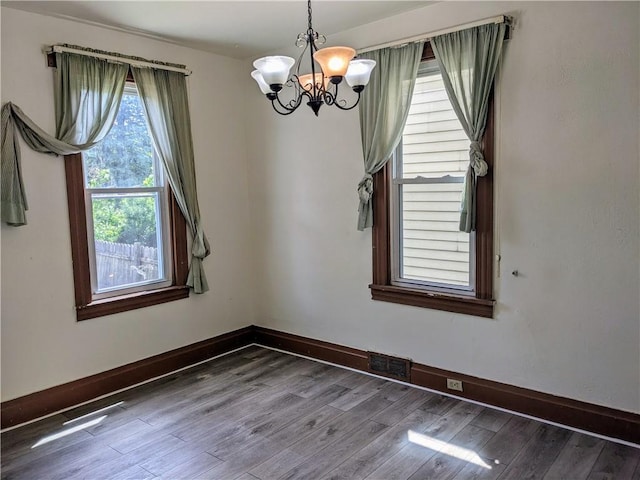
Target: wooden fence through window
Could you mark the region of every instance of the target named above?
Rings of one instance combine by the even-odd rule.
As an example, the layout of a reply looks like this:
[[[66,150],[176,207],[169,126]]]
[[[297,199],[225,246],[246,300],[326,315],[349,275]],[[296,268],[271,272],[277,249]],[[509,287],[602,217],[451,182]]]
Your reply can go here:
[[[131,244],[115,243],[103,241],[96,241],[95,245],[98,288],[103,289],[159,279],[158,258],[157,248],[145,246],[138,242]]]

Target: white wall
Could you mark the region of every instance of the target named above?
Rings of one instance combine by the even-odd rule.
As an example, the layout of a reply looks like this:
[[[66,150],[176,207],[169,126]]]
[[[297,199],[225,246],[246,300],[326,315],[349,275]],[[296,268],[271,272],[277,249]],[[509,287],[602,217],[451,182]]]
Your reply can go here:
[[[318,119],[305,107],[289,117],[277,117],[255,87],[247,102],[256,102],[249,117],[250,201],[258,284],[256,309],[260,325],[350,346],[407,356],[420,363],[625,410],[640,412],[639,209],[639,3],[529,3],[443,2],[330,37],[328,42],[363,47],[505,13],[515,14],[518,23],[506,50],[499,89],[496,173],[496,252],[502,256],[501,275],[495,279],[496,313],[494,320],[372,301],[367,286],[371,280],[371,234],[356,232],[357,184],[363,172],[357,112],[341,113],[324,106]],[[516,268],[521,274],[516,278],[509,273]]]
[[[2,401],[99,372],[205,339],[253,323],[249,232],[247,170],[243,112],[235,103],[243,95],[237,80],[244,74],[243,63],[227,58],[83,24],[2,8],[2,102],[12,101],[48,132],[54,132],[53,72],[46,65],[42,47],[56,43],[68,43],[167,61],[186,64],[194,73],[189,79],[192,123],[200,204],[204,227],[212,245],[213,253],[204,263],[211,291],[182,300],[120,314],[79,322],[75,320],[73,283],[63,159],[33,153],[25,145],[22,149],[22,164],[29,204],[28,225],[20,228],[2,226]]]
[[[99,28],[2,8],[2,102],[12,100],[49,132],[53,131],[52,71],[45,66],[42,46],[64,42],[186,64],[195,72],[190,78],[192,121],[203,223],[214,248],[205,265],[212,291],[185,300],[77,323],[73,308],[73,285],[62,159],[39,155],[23,147],[23,170],[30,204],[29,225],[20,228],[2,227],[2,401],[106,370],[253,323],[346,345],[412,357],[416,362],[640,413],[639,115],[639,5],[635,3],[449,3],[434,5],[330,37],[328,41],[362,47],[504,13],[514,14],[519,22],[506,50],[498,98],[498,154],[496,170],[496,253],[502,254],[501,276],[496,278],[496,317],[492,320],[370,301],[371,235],[356,231],[357,184],[363,174],[357,111],[343,113],[324,107],[318,119],[305,107],[288,118],[276,116],[248,76],[251,64]],[[244,111],[234,103],[246,95],[242,88],[249,87]],[[509,274],[516,268],[522,273],[517,279]]]

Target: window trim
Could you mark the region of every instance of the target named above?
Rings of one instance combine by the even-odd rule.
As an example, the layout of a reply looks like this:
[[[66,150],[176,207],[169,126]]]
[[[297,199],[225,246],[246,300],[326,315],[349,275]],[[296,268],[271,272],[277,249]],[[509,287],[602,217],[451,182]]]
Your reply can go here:
[[[75,294],[76,316],[79,321],[131,310],[189,297],[189,288],[186,284],[188,273],[188,265],[186,223],[170,188],[166,187],[169,192],[169,233],[170,245],[173,251],[172,260],[170,266],[173,280],[171,286],[93,300],[91,286],[89,259],[89,252],[82,153],[68,155],[64,156],[69,216]]]
[[[171,271],[166,268],[165,264],[171,264],[173,252],[169,244],[169,201],[167,185],[163,183],[161,187],[121,188],[116,189],[102,188],[85,188],[85,218],[88,226],[87,230],[89,250],[89,258],[92,290],[96,293],[92,294],[95,300],[148,290],[155,287],[159,288],[170,286],[172,282]],[[93,196],[108,194],[122,194],[137,195],[151,194],[157,206],[156,221],[162,224],[161,236],[162,254],[159,258],[162,266],[163,277],[146,282],[141,282],[132,284],[106,288],[99,292],[96,268],[95,231],[91,232],[94,227],[92,215],[94,200]]]
[[[391,227],[392,165],[388,161],[383,168],[373,176],[374,185],[372,242],[373,278],[369,286],[373,300],[409,305],[489,318],[493,318],[494,301],[493,296],[493,177],[495,131],[493,89],[490,96],[485,132],[482,144],[485,160],[489,167],[487,175],[477,179],[477,210],[475,244],[475,271],[475,295],[459,295],[429,289],[425,287],[414,288],[397,285],[392,285],[392,250]],[[435,59],[430,43],[425,43],[422,61]]]

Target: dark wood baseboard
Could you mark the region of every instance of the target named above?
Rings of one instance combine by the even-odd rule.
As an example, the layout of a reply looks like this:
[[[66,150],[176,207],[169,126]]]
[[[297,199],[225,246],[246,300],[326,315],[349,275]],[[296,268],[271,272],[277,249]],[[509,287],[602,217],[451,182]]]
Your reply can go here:
[[[591,432],[640,444],[640,415],[580,401],[479,378],[439,369],[419,364],[413,364],[411,377],[413,384],[495,406]],[[447,389],[447,378],[463,381],[464,391],[458,392]]]
[[[2,428],[8,428],[53,413],[185,367],[244,346],[254,343],[302,355],[370,373],[366,351],[256,326],[251,326],[98,374],[1,403]],[[418,364],[412,362],[410,376],[412,384],[525,414],[591,432],[640,444],[640,415],[527,389]],[[446,389],[447,378],[462,381],[464,392],[459,392]]]
[[[635,443],[640,445],[640,415],[523,388],[440,369],[420,364],[411,363],[411,384],[450,394],[528,415],[591,432]],[[255,326],[255,340],[258,344],[312,357],[340,365],[372,373],[368,368],[366,351]],[[463,381],[463,392],[454,391],[447,388],[447,378]]]
[[[1,428],[8,428],[79,404],[194,364],[252,343],[253,339],[253,327],[247,327],[135,362],[110,370],[1,403]]]
[[[255,342],[261,345],[269,347],[276,348],[289,352],[307,356],[332,363],[364,371],[368,371],[368,357],[367,352],[353,348],[343,346],[286,333],[273,330],[262,327],[254,326]]]

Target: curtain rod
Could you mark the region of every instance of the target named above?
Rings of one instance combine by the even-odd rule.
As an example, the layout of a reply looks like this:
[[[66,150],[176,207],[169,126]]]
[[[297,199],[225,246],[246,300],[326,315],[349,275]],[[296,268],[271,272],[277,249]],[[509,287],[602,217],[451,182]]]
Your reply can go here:
[[[46,51],[50,53],[56,52],[61,53],[63,52],[76,54],[108,60],[120,63],[124,63],[138,67],[149,67],[157,69],[167,70],[181,73],[187,76],[191,75],[192,71],[187,69],[147,61],[132,59],[132,58],[110,55],[97,52],[76,49],[59,45],[55,45]]]
[[[376,50],[388,47],[398,46],[423,40],[427,40],[433,37],[483,25],[490,24],[510,23],[511,19],[510,17],[503,15],[484,19],[444,29],[429,33],[422,34],[381,44],[371,46],[356,50],[358,54]]]

